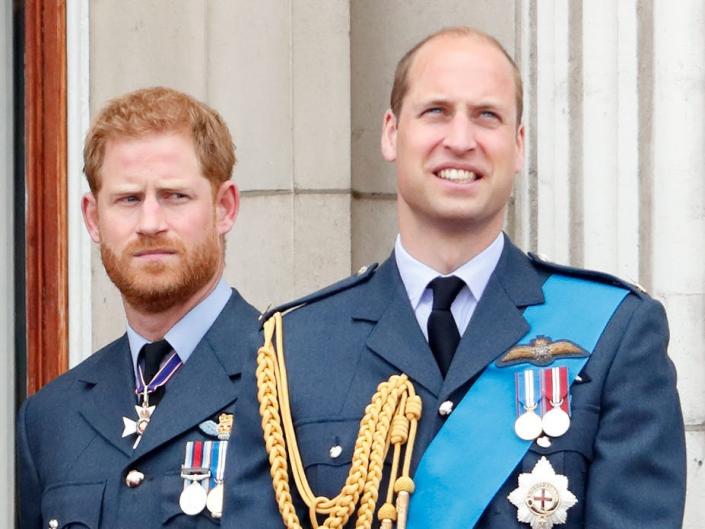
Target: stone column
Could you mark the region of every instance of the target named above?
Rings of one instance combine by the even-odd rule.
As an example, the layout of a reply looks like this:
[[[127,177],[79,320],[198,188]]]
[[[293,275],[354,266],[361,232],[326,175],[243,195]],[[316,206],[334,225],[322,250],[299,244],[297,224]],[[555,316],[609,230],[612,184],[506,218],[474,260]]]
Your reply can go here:
[[[705,515],[705,386],[705,267],[705,149],[705,4],[696,0],[687,0],[676,5],[660,0],[654,0],[651,15],[653,33],[653,89],[651,133],[652,168],[644,205],[649,210],[651,232],[646,255],[641,257],[648,260],[647,272],[655,295],[665,303],[669,316],[672,334],[670,352],[677,365],[686,425],[688,450],[688,496],[685,529],[701,528]]]
[[[702,468],[705,455],[705,352],[705,269],[701,262],[705,252],[705,181],[703,177],[705,128],[705,39],[701,33],[705,22],[705,7],[693,0],[677,8],[660,0],[593,1],[589,2],[519,2],[522,68],[526,84],[527,166],[519,183],[509,225],[528,249],[537,249],[558,262],[607,271],[641,284],[667,307],[672,332],[669,353],[676,364],[687,432],[689,474],[685,529],[697,528],[705,516],[705,472]]]

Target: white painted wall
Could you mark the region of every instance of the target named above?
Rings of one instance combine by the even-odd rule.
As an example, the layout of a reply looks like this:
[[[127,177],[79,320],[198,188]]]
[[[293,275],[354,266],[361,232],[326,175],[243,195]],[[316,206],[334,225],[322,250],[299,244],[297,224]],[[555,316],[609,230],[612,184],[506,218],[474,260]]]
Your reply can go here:
[[[80,204],[82,195],[90,190],[83,173],[83,161],[82,150],[90,119],[90,102],[89,39],[90,33],[89,0],[75,0],[66,3],[67,19],[67,92],[68,192],[68,223],[69,343],[69,364],[75,365],[92,354],[92,281],[86,279],[91,277],[91,242],[83,223],[80,213]]]
[[[0,190],[0,271],[0,291],[2,298],[0,305],[0,475],[5,477],[3,485],[0,489],[0,527],[12,527],[14,522],[14,480],[10,478],[14,473],[14,412],[15,408],[14,359],[14,309],[13,216],[13,120],[12,97],[13,85],[12,78],[12,4],[3,1],[0,5]]]

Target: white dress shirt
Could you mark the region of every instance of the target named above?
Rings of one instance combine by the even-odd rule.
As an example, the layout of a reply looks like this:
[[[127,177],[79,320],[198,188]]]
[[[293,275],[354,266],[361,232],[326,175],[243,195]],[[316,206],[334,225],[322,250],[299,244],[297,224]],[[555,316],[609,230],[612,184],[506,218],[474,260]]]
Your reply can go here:
[[[461,336],[465,332],[476,306],[486,287],[490,277],[497,265],[504,246],[504,236],[501,232],[496,239],[482,252],[449,274],[442,274],[414,258],[403,247],[400,236],[397,236],[395,244],[395,255],[396,263],[412,307],[418,322],[424,335],[428,339],[427,323],[432,307],[433,295],[432,291],[428,286],[431,281],[439,276],[456,276],[462,279],[465,284],[451,305],[451,311]]]

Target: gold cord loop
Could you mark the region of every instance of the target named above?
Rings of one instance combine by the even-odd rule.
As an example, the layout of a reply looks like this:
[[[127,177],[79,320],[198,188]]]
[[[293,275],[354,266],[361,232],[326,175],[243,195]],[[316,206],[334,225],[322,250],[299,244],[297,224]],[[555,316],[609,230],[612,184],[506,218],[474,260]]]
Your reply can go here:
[[[333,498],[315,496],[306,478],[293,426],[283,348],[283,321],[280,313],[276,313],[264,325],[264,345],[258,350],[257,369],[258,399],[264,437],[276,501],[286,529],[302,529],[294,507],[290,488],[289,467],[299,494],[308,507],[311,526],[315,529],[322,527],[327,529],[342,528],[357,509],[355,529],[368,529],[372,527],[386,455],[391,444],[394,449],[386,501],[377,514],[384,528],[391,529],[397,520],[397,529],[404,529],[409,496],[415,486],[409,475],[412,451],[423,404],[405,374],[395,375],[379,385],[361,421],[348,476],[339,494]],[[404,456],[401,474],[398,478],[402,448]],[[319,516],[325,516],[325,520],[319,525]],[[397,496],[395,508],[394,496],[396,492]]]

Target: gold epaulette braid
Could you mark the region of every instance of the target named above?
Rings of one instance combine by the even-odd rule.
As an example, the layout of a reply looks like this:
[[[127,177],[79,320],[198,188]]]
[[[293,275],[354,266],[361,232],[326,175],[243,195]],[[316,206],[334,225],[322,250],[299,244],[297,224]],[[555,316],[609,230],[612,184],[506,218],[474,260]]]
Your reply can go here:
[[[386,501],[377,514],[382,529],[391,529],[396,521],[397,529],[405,529],[409,497],[415,487],[409,475],[413,446],[422,409],[421,399],[416,394],[406,375],[395,375],[379,385],[364,413],[355,445],[350,470],[340,493],[333,498],[315,496],[307,481],[297,443],[291,413],[283,346],[283,323],[281,313],[276,313],[264,325],[265,340],[258,353],[257,382],[263,433],[270,464],[275,497],[285,526],[289,529],[301,529],[301,525],[294,508],[289,481],[289,463],[298,492],[308,507],[312,528],[342,528],[357,509],[356,529],[370,529],[373,522],[386,455],[391,444],[394,449]],[[324,515],[326,519],[319,525],[319,517]],[[402,450],[404,459],[400,469]]]

